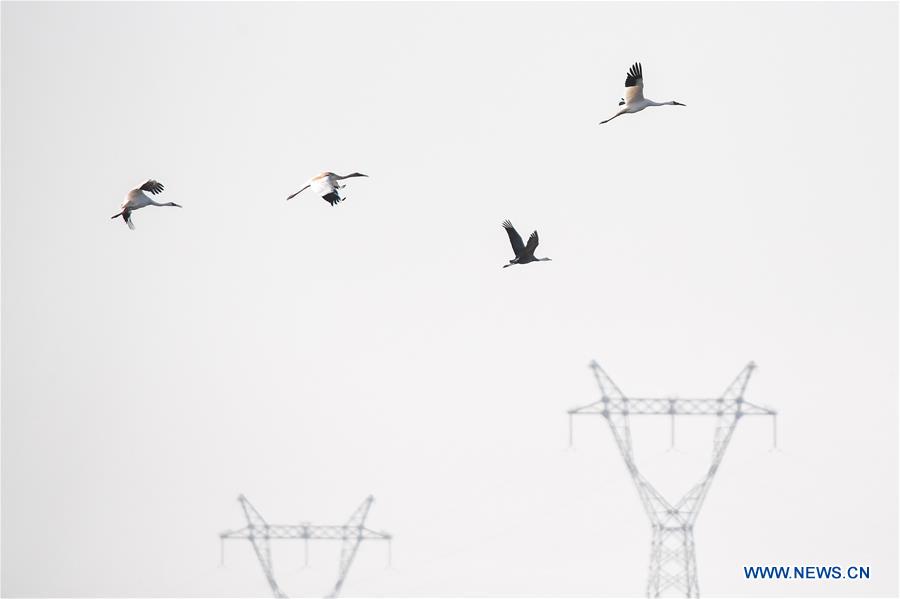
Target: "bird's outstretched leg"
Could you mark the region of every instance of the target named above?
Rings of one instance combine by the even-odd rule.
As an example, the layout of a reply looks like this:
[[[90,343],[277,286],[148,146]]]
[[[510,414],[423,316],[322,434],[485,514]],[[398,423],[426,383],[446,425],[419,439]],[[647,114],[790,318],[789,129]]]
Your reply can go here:
[[[600,122],[599,124],[603,124],[607,123],[621,115],[627,113],[626,109],[621,111],[617,112],[616,114],[609,118],[605,120]]]

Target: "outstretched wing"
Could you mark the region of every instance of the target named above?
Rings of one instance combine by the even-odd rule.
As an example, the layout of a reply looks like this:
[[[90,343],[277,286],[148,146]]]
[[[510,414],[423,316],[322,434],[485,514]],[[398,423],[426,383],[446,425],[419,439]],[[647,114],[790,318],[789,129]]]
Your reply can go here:
[[[502,224],[507,233],[513,250],[516,257],[520,257],[525,249],[525,246],[522,239],[509,220],[505,220]]]
[[[625,84],[624,100],[628,105],[644,99],[643,92],[643,82],[642,67],[640,63],[634,63],[627,73]]]
[[[135,230],[135,227],[131,219],[131,211],[127,210],[123,211],[122,216],[127,225],[131,230]]]
[[[155,180],[149,179],[139,187],[140,190],[149,192],[154,195],[161,193],[164,189],[164,185]]]
[[[528,242],[525,248],[525,255],[528,256],[528,255],[533,256],[539,242],[538,234],[536,230],[533,231],[528,240]]]

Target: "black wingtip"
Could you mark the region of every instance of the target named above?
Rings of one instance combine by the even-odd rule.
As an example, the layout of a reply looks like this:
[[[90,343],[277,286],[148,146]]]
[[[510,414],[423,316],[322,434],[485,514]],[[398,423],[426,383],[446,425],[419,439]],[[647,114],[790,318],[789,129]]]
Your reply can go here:
[[[165,189],[163,184],[153,179],[149,179],[139,188],[143,191],[147,191],[154,195],[161,193]]]
[[[336,192],[332,192],[321,197],[331,205],[334,206],[338,203],[342,201],[347,198],[341,198]]]
[[[627,73],[626,78],[625,86],[630,87],[636,85],[637,81],[642,79],[642,68],[641,63],[635,62],[631,67]]]

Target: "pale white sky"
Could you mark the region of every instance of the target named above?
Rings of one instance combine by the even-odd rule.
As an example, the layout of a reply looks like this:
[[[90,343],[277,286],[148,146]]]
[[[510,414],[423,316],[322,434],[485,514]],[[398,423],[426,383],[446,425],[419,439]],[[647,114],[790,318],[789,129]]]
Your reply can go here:
[[[588,362],[596,357],[627,394],[714,397],[751,358],[760,364],[746,398],[780,409],[781,452],[770,452],[770,423],[743,421],[696,524],[700,592],[715,596],[881,596],[897,594],[898,418],[897,5],[892,3],[404,4],[22,4],[2,5],[2,594],[16,596],[267,596],[268,590],[248,544],[228,546],[226,568],[217,568],[219,531],[244,525],[235,496],[244,492],[271,522],[341,522],[369,492],[376,496],[369,525],[395,534],[393,569],[385,569],[384,547],[363,545],[345,586],[346,595],[493,595],[639,596],[645,589],[651,530],[613,442],[600,420],[576,422],[576,448],[567,451],[567,409],[596,399]],[[637,463],[673,500],[694,483],[710,453],[712,421],[679,424],[679,453],[668,453],[665,422],[634,422]],[[302,546],[274,547],[278,578],[289,595],[322,596],[334,582],[339,546],[311,546],[312,569],[298,572]],[[860,582],[749,582],[742,565],[870,565],[872,579]],[[684,102],[596,125],[615,110],[628,65],[642,60],[648,97]],[[127,190],[152,176],[184,210],[147,208],[135,214],[136,232],[110,219]],[[283,198],[319,170],[364,172],[337,208],[306,194],[286,204]],[[509,217],[524,235],[537,227],[548,263],[500,269],[512,255],[500,222]]]

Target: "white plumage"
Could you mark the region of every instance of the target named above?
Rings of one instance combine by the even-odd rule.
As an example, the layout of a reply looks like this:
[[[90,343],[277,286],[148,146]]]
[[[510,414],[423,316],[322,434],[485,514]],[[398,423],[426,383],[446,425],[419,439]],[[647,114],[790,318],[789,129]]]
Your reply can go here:
[[[132,212],[141,208],[148,206],[165,206],[182,207],[174,202],[163,203],[159,203],[154,200],[143,192],[148,192],[154,195],[161,193],[164,189],[163,185],[157,181],[149,179],[139,187],[129,191],[120,207],[121,211],[110,218],[114,219],[121,216],[131,230],[135,229],[134,225],[131,219]]]
[[[356,172],[343,176],[337,175],[331,172],[322,172],[307,181],[300,190],[288,196],[287,200],[291,199],[309,187],[318,195],[328,202],[333,206],[344,200],[338,193],[338,189],[342,189],[346,186],[339,183],[340,181],[346,179],[354,177],[367,177],[367,175]]]
[[[625,88],[624,94],[619,104],[620,108],[618,112],[608,119],[601,122],[600,124],[606,123],[623,114],[639,112],[645,108],[653,106],[675,105],[682,106],[686,105],[673,100],[666,102],[659,103],[645,98],[643,94],[643,82],[642,67],[640,63],[634,63],[626,75]]]

